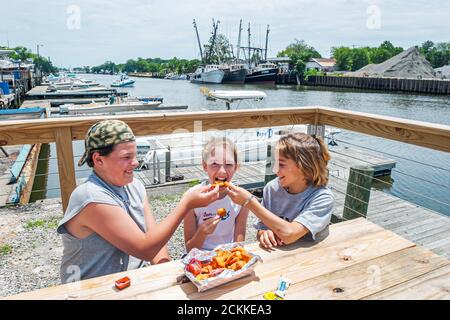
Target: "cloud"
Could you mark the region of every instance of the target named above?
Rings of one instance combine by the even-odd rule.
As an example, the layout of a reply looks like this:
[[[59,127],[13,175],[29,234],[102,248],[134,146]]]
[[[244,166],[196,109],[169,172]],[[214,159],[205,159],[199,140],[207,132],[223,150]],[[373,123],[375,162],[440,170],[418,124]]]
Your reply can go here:
[[[395,45],[407,47],[421,43],[428,39],[437,42],[447,41],[450,33],[450,3],[432,0],[427,1],[349,0],[326,1],[322,0],[224,0],[220,1],[140,0],[121,1],[117,0],[55,0],[39,1],[24,0],[7,2],[5,11],[12,14],[4,16],[0,29],[0,44],[24,45],[34,49],[37,44],[43,44],[41,51],[44,56],[51,56],[55,63],[62,66],[95,65],[108,60],[123,62],[130,58],[145,57],[171,57],[190,58],[199,57],[192,21],[196,18],[202,42],[207,42],[212,28],[212,18],[220,20],[219,31],[229,37],[231,43],[236,44],[239,20],[243,19],[242,43],[247,45],[247,26],[251,23],[252,45],[264,45],[266,25],[270,24],[269,55],[274,55],[296,39],[303,39],[318,50],[321,54],[327,56],[332,46],[356,46],[377,45],[385,40],[391,40]],[[367,8],[372,5],[379,6],[381,28],[372,30],[367,27]],[[80,11],[80,28],[72,30],[67,27],[67,20],[71,17],[66,8],[72,5],[78,6]]]

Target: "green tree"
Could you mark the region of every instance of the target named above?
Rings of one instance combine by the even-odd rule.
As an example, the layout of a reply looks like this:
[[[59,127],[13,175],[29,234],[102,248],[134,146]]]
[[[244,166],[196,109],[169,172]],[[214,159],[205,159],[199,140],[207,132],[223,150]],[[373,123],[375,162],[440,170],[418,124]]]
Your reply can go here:
[[[14,52],[15,53],[10,54],[10,58],[14,59],[15,60],[25,61],[28,59],[37,57],[30,51],[30,50],[25,47],[21,46],[20,46],[13,48]]]
[[[354,48],[351,52],[351,70],[354,71],[358,70],[363,67],[370,63],[369,56],[367,48]]]
[[[295,39],[295,42],[290,44],[283,50],[278,53],[276,57],[286,57],[286,56],[290,58],[296,72],[301,76],[303,76],[306,67],[306,63],[312,58],[321,58],[320,54],[314,47],[310,46],[303,40]]]
[[[35,66],[45,74],[56,73],[58,72],[58,68],[57,68],[47,59],[41,56],[35,58],[34,61]]]
[[[419,52],[421,52],[430,63],[434,69],[446,65],[450,60],[450,42],[444,42],[435,44],[431,41],[428,40],[422,44],[419,48]]]
[[[219,64],[227,61],[231,59],[233,55],[231,48],[230,43],[227,37],[222,34],[218,34],[213,44],[213,40],[212,35],[209,40],[208,44],[204,45],[204,49],[205,53],[211,52],[211,54],[206,57],[206,63],[215,64]],[[213,46],[212,50],[210,50],[212,44]]]
[[[331,50],[332,56],[336,61],[336,65],[339,71],[340,70],[351,70],[352,66],[352,49],[342,46],[340,47],[332,47]]]
[[[428,57],[428,56],[434,47],[434,43],[432,41],[428,40],[427,39],[419,48],[419,52],[423,54],[427,59]]]

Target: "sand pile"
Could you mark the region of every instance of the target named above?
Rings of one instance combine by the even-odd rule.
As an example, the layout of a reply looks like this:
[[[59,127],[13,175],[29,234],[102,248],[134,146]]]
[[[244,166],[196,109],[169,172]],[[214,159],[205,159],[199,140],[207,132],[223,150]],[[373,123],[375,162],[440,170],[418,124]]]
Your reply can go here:
[[[436,77],[441,79],[450,79],[450,65],[445,65],[445,66],[438,68],[434,69],[436,73]]]
[[[436,74],[430,63],[421,55],[416,47],[413,47],[379,64],[370,64],[354,72],[348,73],[347,76],[366,77],[384,77],[393,78],[434,79]]]

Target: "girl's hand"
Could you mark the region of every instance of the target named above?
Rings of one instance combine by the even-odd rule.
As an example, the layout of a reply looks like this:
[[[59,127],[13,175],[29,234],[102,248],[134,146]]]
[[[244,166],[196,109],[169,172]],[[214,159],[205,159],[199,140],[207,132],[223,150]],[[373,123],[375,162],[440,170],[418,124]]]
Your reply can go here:
[[[227,194],[235,204],[241,205],[244,204],[251,195],[252,194],[243,188],[229,184],[228,188],[228,192]]]
[[[284,244],[281,239],[276,236],[273,232],[272,230],[260,230],[258,233],[260,245],[264,248],[268,249],[272,249],[273,247],[280,246]]]
[[[210,186],[202,186],[204,187],[197,188],[191,191],[184,194],[182,200],[186,202],[187,209],[191,209],[205,207],[219,198],[219,186],[217,186],[213,189],[210,188]]]
[[[199,225],[199,227],[198,231],[203,234],[206,235],[212,234],[215,230],[218,224],[221,220],[220,216],[217,215],[213,217],[208,219]]]

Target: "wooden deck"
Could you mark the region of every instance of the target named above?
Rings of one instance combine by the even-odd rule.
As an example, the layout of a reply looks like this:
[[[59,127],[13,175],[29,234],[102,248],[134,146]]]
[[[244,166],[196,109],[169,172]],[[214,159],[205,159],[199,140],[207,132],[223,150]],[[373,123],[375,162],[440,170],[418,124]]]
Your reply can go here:
[[[450,218],[429,209],[419,206],[383,192],[372,188],[369,203],[368,212],[366,218],[383,227],[394,232],[403,237],[440,255],[450,258]],[[348,149],[344,150],[338,149],[340,152],[332,151],[332,159],[329,164],[330,176],[329,186],[335,196],[336,203],[335,216],[341,218],[343,214],[349,168],[353,166],[363,164],[373,166],[379,172],[384,172],[395,164],[392,160],[373,155],[365,154],[358,150]],[[243,163],[233,178],[233,182],[246,188],[261,188],[264,184],[265,169],[266,161],[258,161],[260,162]],[[171,168],[171,175],[180,174],[184,176],[184,181],[207,179],[206,174],[200,166]],[[139,172],[137,175],[147,187],[156,187],[159,185],[152,185],[153,170]],[[164,171],[161,171],[161,178],[164,179]]]
[[[263,299],[263,293],[277,289],[280,274],[290,279],[292,283],[287,291],[286,300],[303,299],[450,299],[450,261],[365,219],[359,218],[353,220],[331,225],[327,236],[313,243],[301,240],[291,245],[277,248],[270,252],[262,249],[255,243],[246,245],[246,249],[261,256],[262,262],[257,263],[252,274],[204,292],[198,292],[196,287],[190,282],[183,281],[183,264],[178,260],[167,263],[43,289],[8,297],[5,299],[173,299],[177,300],[192,299],[219,299],[223,300],[242,299]],[[121,291],[114,289],[114,281],[127,275],[131,280],[131,286]]]

